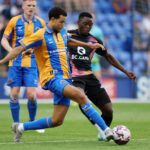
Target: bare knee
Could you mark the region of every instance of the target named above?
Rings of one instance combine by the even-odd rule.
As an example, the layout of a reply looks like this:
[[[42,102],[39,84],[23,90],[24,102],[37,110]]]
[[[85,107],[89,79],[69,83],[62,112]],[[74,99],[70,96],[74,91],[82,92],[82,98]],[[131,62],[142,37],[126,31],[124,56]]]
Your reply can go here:
[[[35,100],[36,96],[36,93],[35,93],[31,91],[26,93],[28,94],[27,95],[28,99],[33,100]]]
[[[81,92],[78,88],[74,93],[74,101],[75,101],[81,105],[82,106],[83,105],[88,101],[86,96],[82,90]]]
[[[52,118],[51,120],[53,128],[54,127],[56,127],[62,125],[64,120],[62,119],[54,119]]]
[[[15,92],[11,93],[11,98],[13,99],[17,99],[19,97],[19,93],[18,92]]]

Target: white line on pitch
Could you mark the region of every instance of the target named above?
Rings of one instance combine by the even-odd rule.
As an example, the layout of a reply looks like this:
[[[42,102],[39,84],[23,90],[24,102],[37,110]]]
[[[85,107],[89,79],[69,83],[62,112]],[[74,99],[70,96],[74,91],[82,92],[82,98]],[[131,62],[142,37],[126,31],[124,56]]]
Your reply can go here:
[[[70,143],[79,142],[85,142],[94,141],[98,141],[95,139],[87,139],[83,140],[59,140],[45,141],[29,141],[17,143],[12,142],[8,142],[0,143],[0,145],[11,144],[30,144],[43,143],[63,143],[72,142]]]

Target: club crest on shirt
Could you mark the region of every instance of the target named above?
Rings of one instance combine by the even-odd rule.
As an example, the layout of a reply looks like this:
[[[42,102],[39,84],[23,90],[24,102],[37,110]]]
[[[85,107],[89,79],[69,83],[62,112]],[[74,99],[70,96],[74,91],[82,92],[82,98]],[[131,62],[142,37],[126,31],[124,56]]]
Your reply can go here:
[[[9,83],[7,84],[11,84],[13,82],[11,78],[9,78],[7,82]]]
[[[36,27],[35,31],[36,30],[37,32],[40,28],[41,27]]]
[[[60,84],[63,84],[67,81],[64,80],[60,80]]]
[[[67,42],[67,35],[63,35],[64,38]]]

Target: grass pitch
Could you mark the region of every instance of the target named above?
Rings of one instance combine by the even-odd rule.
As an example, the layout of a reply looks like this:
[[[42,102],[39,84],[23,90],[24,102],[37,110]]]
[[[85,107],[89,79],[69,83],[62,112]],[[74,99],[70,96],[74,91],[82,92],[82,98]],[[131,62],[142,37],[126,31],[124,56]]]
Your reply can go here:
[[[0,150],[59,150],[150,150],[150,103],[113,103],[114,113],[114,118],[111,127],[112,128],[117,125],[121,124],[127,126],[130,130],[132,135],[131,140],[128,144],[123,146],[117,145],[113,142],[107,142],[97,141],[97,131],[94,126],[92,126],[82,114],[76,106],[71,106],[69,110],[64,123],[62,126],[51,129],[46,129],[46,132],[43,134],[36,133],[35,131],[30,131],[24,132],[20,144],[14,144],[12,138],[13,140],[11,128],[12,121],[10,112],[8,104],[0,104]],[[38,110],[36,119],[43,117],[47,117],[52,115],[53,109],[53,104],[38,104]],[[28,116],[27,107],[25,104],[21,104],[20,115],[20,122],[26,122],[29,120]]]

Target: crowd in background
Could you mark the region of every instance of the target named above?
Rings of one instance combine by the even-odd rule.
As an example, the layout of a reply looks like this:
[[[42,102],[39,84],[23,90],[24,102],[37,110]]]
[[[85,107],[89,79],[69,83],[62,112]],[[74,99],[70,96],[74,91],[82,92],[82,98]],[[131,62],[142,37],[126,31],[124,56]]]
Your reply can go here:
[[[135,0],[133,5],[132,0],[52,0],[44,0],[44,4],[42,0],[37,0],[38,4],[38,13],[44,20],[48,21],[47,12],[52,6],[57,5],[63,7],[68,13],[68,18],[66,24],[68,28],[72,28],[76,27],[76,22],[79,12],[87,11],[95,13],[96,19],[95,24],[102,30],[104,37],[104,41],[105,45],[115,57],[117,57],[122,64],[128,69],[130,70],[134,69],[135,73],[139,75],[150,73],[150,0],[145,0],[143,1],[139,0]],[[0,0],[0,40],[1,40],[5,28],[11,18],[12,17],[22,13],[21,0]],[[108,64],[103,59],[100,61],[102,68],[102,74],[109,75],[123,75],[115,70]],[[7,76],[7,64],[0,66],[0,76]],[[0,59],[4,57],[7,53],[0,44]],[[132,8],[134,4],[134,9]]]

